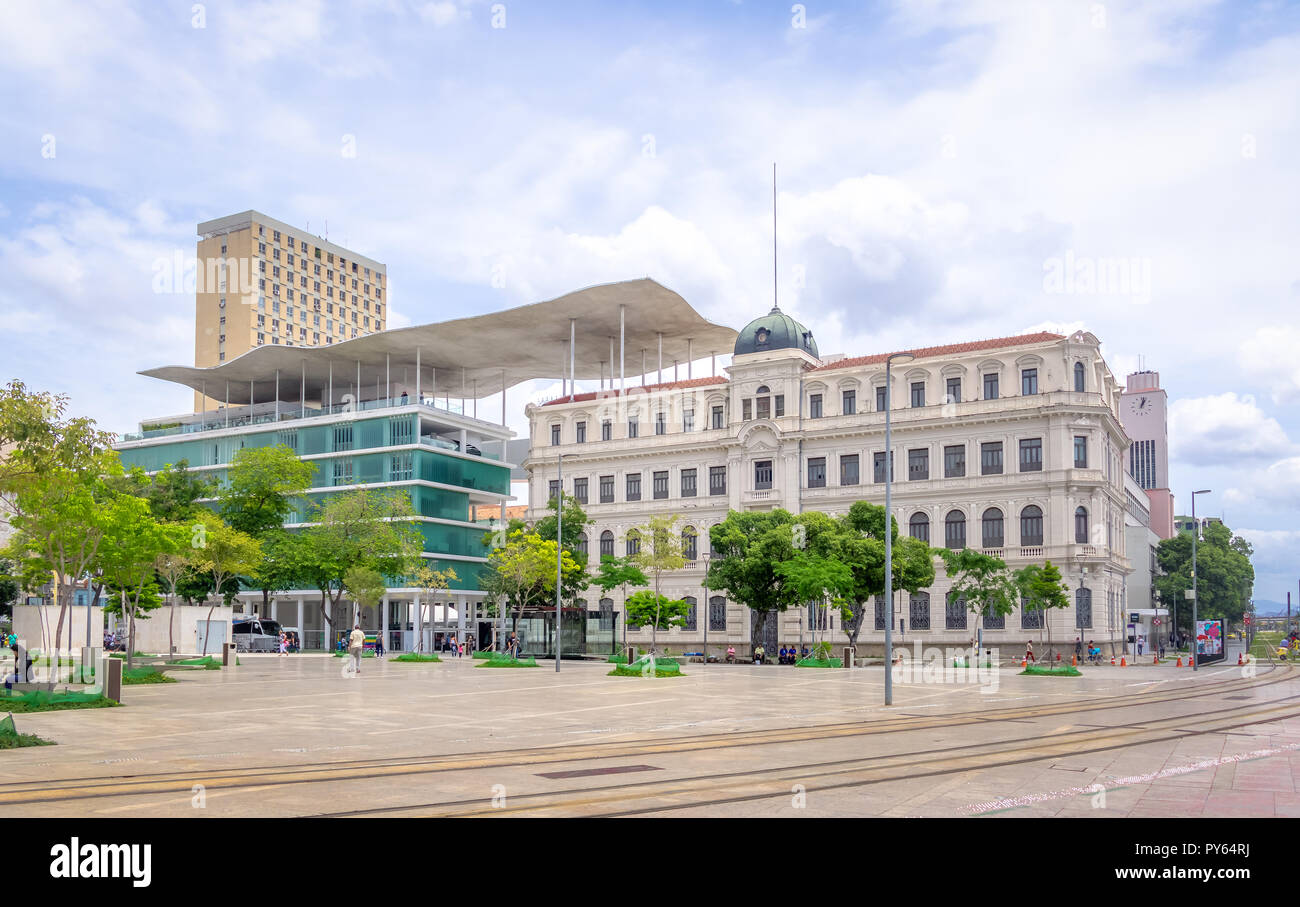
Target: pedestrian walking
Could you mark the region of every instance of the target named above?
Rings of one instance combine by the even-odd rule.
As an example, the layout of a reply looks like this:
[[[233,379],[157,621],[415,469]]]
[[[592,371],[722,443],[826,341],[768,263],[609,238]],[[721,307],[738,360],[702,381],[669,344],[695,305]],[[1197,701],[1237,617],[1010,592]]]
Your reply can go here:
[[[288,641],[287,635],[282,631],[279,635],[279,650],[278,648],[279,655],[287,655]]]
[[[361,661],[365,637],[358,623],[352,631],[348,640],[348,652],[352,659],[354,674],[359,674]]]
[[[1027,643],[1025,658],[1026,661],[1036,663],[1032,646],[1032,640],[1028,640]]]
[[[382,632],[376,635],[375,647],[376,657],[379,658],[383,658],[385,653],[382,636]]]

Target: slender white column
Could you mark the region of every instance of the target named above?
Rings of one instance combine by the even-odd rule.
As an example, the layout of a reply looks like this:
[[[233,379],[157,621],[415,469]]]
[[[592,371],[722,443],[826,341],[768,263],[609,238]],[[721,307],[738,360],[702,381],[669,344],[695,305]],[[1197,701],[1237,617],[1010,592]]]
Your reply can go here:
[[[383,596],[381,603],[380,640],[385,650],[389,647],[388,629],[389,605],[389,597],[387,594]]]
[[[328,365],[329,370],[328,385],[328,407],[327,411],[332,410],[333,402],[333,387],[332,364],[332,360],[329,360]]]
[[[688,354],[687,358],[688,380],[692,379],[693,349],[693,342],[691,338],[688,338]]]
[[[575,352],[576,330],[576,318],[570,318],[570,327],[569,358],[570,386],[570,402],[572,402],[575,388]]]
[[[279,378],[280,374],[279,369],[275,369],[275,391],[274,414],[274,419],[278,424],[279,418],[280,388]]]
[[[658,365],[657,363],[658,372],[657,383],[663,383],[662,373],[663,369],[663,353],[662,334],[660,331],[657,336],[658,340]]]
[[[305,632],[305,625],[304,618],[305,616],[303,599],[300,596],[297,600],[297,627],[299,634],[299,643],[300,651],[305,642],[303,635]]]
[[[391,387],[391,354],[386,354],[385,389],[385,396],[386,406],[392,398]]]
[[[411,651],[416,652],[422,651],[423,628],[422,613],[422,607],[418,595],[413,597],[412,604],[414,611],[414,616],[413,620],[414,632],[413,646]]]
[[[225,398],[225,426],[229,428],[229,409],[230,405],[229,394],[229,380],[226,381]]]
[[[466,596],[462,595],[457,595],[456,602],[458,611],[457,630],[458,635],[457,639],[459,643],[465,639],[466,621]]]
[[[356,378],[353,405],[355,410],[360,410],[361,379],[361,361],[357,360]]]
[[[420,361],[421,351],[417,345],[416,368],[416,382],[415,386],[416,392],[416,400],[417,404],[422,403],[421,390],[421,366]]]
[[[304,357],[302,361],[302,374],[300,394],[300,417],[305,419],[305,371],[306,361]]]

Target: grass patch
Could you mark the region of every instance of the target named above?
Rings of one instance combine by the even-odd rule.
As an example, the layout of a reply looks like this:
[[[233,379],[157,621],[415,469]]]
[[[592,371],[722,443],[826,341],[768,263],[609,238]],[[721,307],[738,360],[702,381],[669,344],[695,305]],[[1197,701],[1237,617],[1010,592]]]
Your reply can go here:
[[[123,670],[122,675],[122,684],[127,685],[137,685],[152,684],[175,683],[176,679],[152,666]]]
[[[821,659],[810,657],[796,661],[795,667],[818,668],[843,668],[843,663],[841,658],[834,657],[826,659]]]
[[[134,658],[139,658],[143,657],[146,658],[159,657],[155,655],[147,653],[136,652],[132,654]],[[115,652],[117,653],[110,653],[110,657],[120,659],[124,659],[127,657],[125,653]]]
[[[436,655],[432,655],[412,653],[408,653],[388,659],[391,662],[424,663],[440,663],[441,659]]]
[[[1068,665],[1064,665],[1057,667],[1048,667],[1044,666],[1030,665],[1020,672],[1020,675],[1043,676],[1082,676],[1082,673],[1076,667]]]
[[[23,713],[90,708],[116,707],[121,704],[101,695],[68,691],[56,693],[34,691],[19,693],[10,692],[6,693],[0,692],[0,710],[15,713]]]
[[[612,670],[608,672],[607,676],[633,677],[639,677],[648,676],[648,674],[643,674],[641,668],[634,666],[616,665]],[[654,673],[654,677],[680,677],[685,676],[676,665],[671,669],[663,669],[658,667],[658,662],[656,662],[656,669]]]
[[[481,650],[479,651],[475,651],[471,654],[473,659],[489,659],[499,654],[493,650]]]
[[[526,656],[515,659],[504,657],[493,657],[484,661],[477,667],[484,668],[533,668],[538,667],[534,657],[530,656]]]
[[[211,656],[197,658],[181,659],[169,662],[170,665],[193,667],[201,667],[209,669],[215,668],[219,670],[222,666],[221,660]]]

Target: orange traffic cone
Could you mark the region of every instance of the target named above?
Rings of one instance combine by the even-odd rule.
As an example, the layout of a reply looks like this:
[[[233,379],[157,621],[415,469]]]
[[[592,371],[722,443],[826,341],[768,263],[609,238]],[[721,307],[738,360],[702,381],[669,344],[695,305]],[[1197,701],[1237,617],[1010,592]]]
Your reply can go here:
[[[1126,658],[1121,656],[1120,667],[1124,667],[1127,666]]]
[[[1194,667],[1194,655],[1189,655],[1187,663],[1187,667]]]
[[[1159,659],[1158,655],[1154,655],[1156,656],[1153,656],[1153,665],[1158,665],[1159,663]]]
[[[1237,665],[1241,667],[1244,663],[1242,653],[1240,653],[1239,652]]]
[[[1115,666],[1116,664],[1115,657],[1112,655],[1110,662],[1111,666]]]
[[[1071,666],[1073,667],[1077,667],[1077,656],[1072,656]]]
[[[1176,663],[1176,667],[1182,667],[1182,661],[1181,656],[1178,656]]]
[[[1027,668],[1027,660],[1026,658],[1022,658],[1022,668]]]

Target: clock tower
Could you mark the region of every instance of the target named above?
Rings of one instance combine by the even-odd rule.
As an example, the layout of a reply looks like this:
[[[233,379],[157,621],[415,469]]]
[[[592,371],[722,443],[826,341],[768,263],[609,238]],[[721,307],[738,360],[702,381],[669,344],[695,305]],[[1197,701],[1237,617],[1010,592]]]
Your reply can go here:
[[[1167,395],[1160,385],[1158,372],[1148,370],[1128,374],[1120,403],[1121,424],[1132,441],[1128,454],[1127,470],[1137,483],[1146,490],[1151,501],[1151,528],[1164,539],[1173,535],[1173,504],[1169,487],[1168,456]]]

